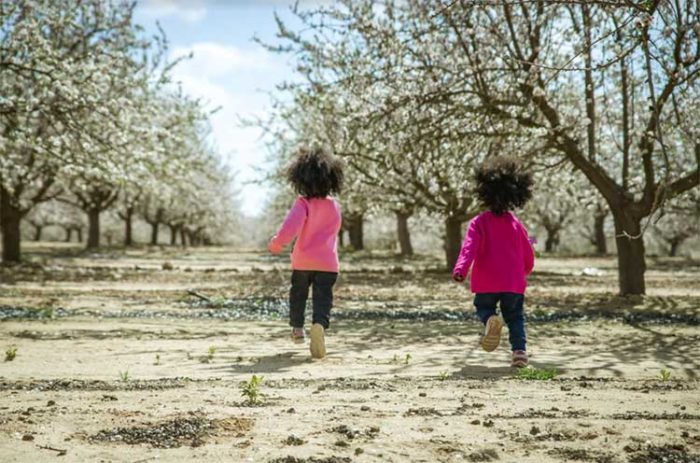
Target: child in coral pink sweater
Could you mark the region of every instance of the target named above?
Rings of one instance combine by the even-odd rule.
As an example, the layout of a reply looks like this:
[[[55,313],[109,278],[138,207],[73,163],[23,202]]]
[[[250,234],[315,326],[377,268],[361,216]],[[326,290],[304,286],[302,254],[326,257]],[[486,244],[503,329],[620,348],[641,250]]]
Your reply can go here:
[[[487,351],[494,351],[499,344],[504,319],[509,329],[509,338],[512,350],[512,366],[520,368],[527,366],[526,340],[524,314],[524,295],[527,283],[526,278],[532,271],[534,264],[534,252],[526,229],[510,210],[524,206],[531,196],[532,179],[530,174],[523,171],[517,162],[509,158],[499,157],[484,164],[476,173],[476,194],[488,210],[478,215],[470,223],[453,274],[453,279],[458,282],[464,282],[471,267],[471,291],[475,294],[474,303],[479,317],[486,327],[481,342],[482,348]],[[496,315],[497,304],[500,304],[502,318]]]
[[[342,165],[338,159],[320,149],[301,149],[287,171],[287,178],[299,195],[278,232],[270,241],[268,247],[272,253],[279,253],[296,238],[291,257],[293,268],[290,295],[290,322],[293,342],[304,343],[304,314],[309,290],[312,286],[313,322],[310,332],[310,350],[313,358],[325,358],[325,331],[329,326],[333,297],[333,287],[337,278],[339,267],[337,251],[337,239],[341,224],[341,215],[339,203],[328,195],[341,192],[343,177]]]

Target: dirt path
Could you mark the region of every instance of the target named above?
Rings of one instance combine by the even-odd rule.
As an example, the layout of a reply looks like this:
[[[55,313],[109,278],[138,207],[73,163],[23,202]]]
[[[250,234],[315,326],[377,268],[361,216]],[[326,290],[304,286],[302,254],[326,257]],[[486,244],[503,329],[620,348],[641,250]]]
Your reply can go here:
[[[201,457],[209,461],[270,461],[287,456],[348,458],[352,461],[496,461],[568,461],[629,461],[658,461],[633,459],[653,451],[652,447],[683,446],[686,456],[700,451],[700,382],[695,375],[699,368],[691,355],[698,343],[698,330],[691,327],[638,327],[608,322],[534,324],[530,330],[534,366],[557,368],[562,374],[551,382],[514,379],[505,345],[492,355],[473,349],[477,336],[474,324],[385,322],[338,322],[329,338],[330,354],[326,360],[311,362],[305,349],[289,343],[283,322],[226,322],[69,319],[49,322],[14,321],[2,323],[2,339],[17,346],[17,359],[2,364],[0,411],[0,445],[5,461],[37,461],[56,453],[39,445],[65,450],[69,461],[137,461],[151,458],[168,461]],[[235,422],[234,431],[213,426],[204,430],[198,443],[192,436],[170,442],[166,429],[140,445],[123,443],[129,430],[115,431],[115,441],[95,440],[101,431],[146,426],[188,417]],[[264,407],[244,406],[239,387],[254,374],[263,376]],[[669,382],[658,379],[662,368],[672,371]],[[156,445],[180,445],[175,449],[152,448]],[[209,346],[216,348],[210,360]]]
[[[557,370],[556,378],[546,381],[519,379],[509,367],[506,341],[491,355],[476,349],[478,325],[471,319],[425,321],[426,314],[456,314],[469,305],[464,289],[443,283],[443,275],[425,268],[430,262],[397,263],[387,271],[370,272],[375,260],[353,262],[338,290],[338,316],[328,337],[329,355],[324,361],[310,361],[306,347],[291,344],[282,312],[275,305],[249,313],[225,299],[202,307],[181,288],[189,286],[217,297],[214,287],[231,297],[257,304],[261,296],[279,296],[284,290],[284,272],[273,265],[257,271],[258,258],[223,253],[242,265],[238,271],[160,270],[159,264],[143,271],[132,268],[144,260],[161,261],[165,256],[130,256],[111,265],[122,270],[116,285],[111,272],[88,267],[89,258],[55,257],[46,264],[62,270],[20,269],[0,285],[0,348],[17,347],[15,360],[0,363],[0,462],[75,461],[198,461],[315,463],[362,462],[560,462],[700,462],[700,365],[696,353],[700,338],[697,322],[698,266],[659,265],[650,271],[659,293],[639,300],[622,300],[611,295],[609,276],[575,276],[584,267],[610,268],[608,260],[544,261],[534,279],[530,298],[529,347],[534,367]],[[253,375],[263,376],[261,405],[248,405],[240,392]],[[207,265],[219,266],[216,256],[206,255]],[[211,319],[220,311],[237,317]],[[573,310],[575,318],[555,316]],[[25,319],[28,313],[43,319]]]

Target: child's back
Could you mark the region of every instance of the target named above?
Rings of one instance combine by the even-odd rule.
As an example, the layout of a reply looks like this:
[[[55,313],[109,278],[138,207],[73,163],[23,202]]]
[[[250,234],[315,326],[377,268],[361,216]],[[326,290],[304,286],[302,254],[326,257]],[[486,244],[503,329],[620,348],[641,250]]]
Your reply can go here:
[[[497,215],[490,211],[485,211],[471,221],[467,237],[475,242],[471,245],[463,248],[456,267],[465,272],[473,259],[473,267],[471,281],[471,290],[476,293],[490,293],[501,292],[524,293],[527,284],[526,277],[531,271],[534,264],[534,256],[527,232],[524,227],[513,213],[509,212]]]
[[[336,200],[329,197],[323,198],[312,198],[298,197],[281,228],[270,244],[271,250],[278,252],[296,237],[297,239],[291,256],[293,269],[333,272],[338,272],[339,266],[337,251],[337,239],[341,224],[341,216],[340,207]]]

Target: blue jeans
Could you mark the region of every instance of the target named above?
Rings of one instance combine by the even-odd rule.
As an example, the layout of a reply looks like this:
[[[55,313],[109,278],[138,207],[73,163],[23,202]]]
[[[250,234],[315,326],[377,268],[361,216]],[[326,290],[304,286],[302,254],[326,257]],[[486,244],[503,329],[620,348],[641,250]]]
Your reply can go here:
[[[291,279],[290,300],[290,326],[300,328],[304,325],[306,303],[309,295],[309,288],[312,288],[312,301],[313,313],[312,322],[320,324],[326,329],[329,329],[331,307],[333,306],[333,287],[339,274],[332,272],[293,270]]]
[[[479,293],[475,295],[474,304],[479,318],[485,324],[490,317],[496,314],[496,309],[499,302],[502,316],[509,329],[509,340],[513,351],[518,350],[526,350],[526,340],[524,310],[524,295],[515,293],[503,292],[499,293]]]

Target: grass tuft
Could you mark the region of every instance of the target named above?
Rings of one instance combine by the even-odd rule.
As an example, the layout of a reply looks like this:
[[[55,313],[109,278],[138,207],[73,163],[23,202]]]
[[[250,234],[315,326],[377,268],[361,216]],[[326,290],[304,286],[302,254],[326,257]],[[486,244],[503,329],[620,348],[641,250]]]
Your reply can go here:
[[[545,368],[525,367],[527,368],[522,368],[518,371],[517,376],[519,379],[528,380],[551,380],[559,374],[558,370],[555,368]]]
[[[13,361],[15,358],[17,354],[17,347],[15,346],[11,346],[6,349],[5,354],[5,360],[6,362]]]

